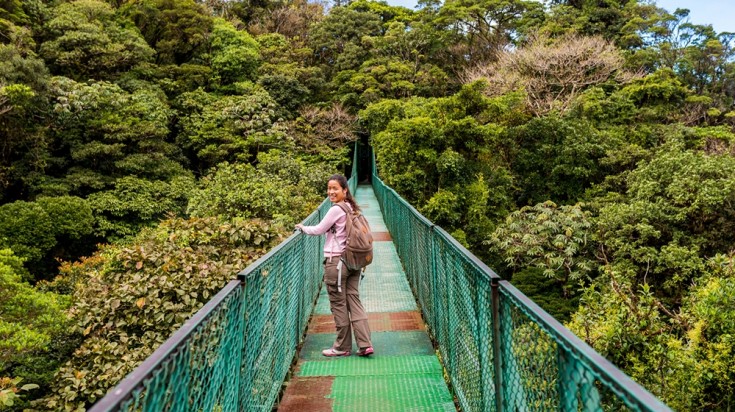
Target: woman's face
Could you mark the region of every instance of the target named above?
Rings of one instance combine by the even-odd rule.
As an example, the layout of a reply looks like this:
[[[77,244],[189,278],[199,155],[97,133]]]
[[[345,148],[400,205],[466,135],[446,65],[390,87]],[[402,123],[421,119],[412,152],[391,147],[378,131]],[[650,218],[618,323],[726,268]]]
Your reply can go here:
[[[343,201],[346,197],[347,189],[343,189],[340,185],[338,181],[334,180],[330,180],[328,183],[327,193],[329,198],[331,202],[336,203]]]

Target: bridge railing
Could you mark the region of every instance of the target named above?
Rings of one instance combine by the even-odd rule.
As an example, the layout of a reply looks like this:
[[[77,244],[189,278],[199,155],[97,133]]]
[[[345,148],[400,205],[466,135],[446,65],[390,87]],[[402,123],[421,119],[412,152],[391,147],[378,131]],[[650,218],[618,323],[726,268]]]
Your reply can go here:
[[[237,279],[230,282],[147,359],[89,410],[95,412],[112,411],[270,411],[276,402],[299,345],[302,340],[318,295],[322,278],[321,251],[324,238],[294,234],[237,275]],[[317,225],[332,205],[326,198],[318,209],[302,222],[307,225]],[[353,161],[352,175],[348,182],[354,193],[357,184],[356,161]]]
[[[502,280],[440,228],[435,226],[380,181],[373,167],[373,185],[407,273],[436,342],[462,410],[526,411],[531,410],[594,411],[605,410],[661,411],[669,409],[590,348],[508,283]],[[272,409],[304,332],[320,287],[322,238],[294,234],[242,272],[189,320],[145,361],[90,410],[95,411],[264,411]],[[327,200],[303,222],[310,225],[319,222],[331,205]],[[357,177],[355,160],[349,186],[354,191]]]
[[[461,410],[470,411],[671,411],[665,405],[609,362],[510,284],[502,279],[442,229],[429,221],[380,179],[373,159],[372,184],[386,223],[440,355]]]

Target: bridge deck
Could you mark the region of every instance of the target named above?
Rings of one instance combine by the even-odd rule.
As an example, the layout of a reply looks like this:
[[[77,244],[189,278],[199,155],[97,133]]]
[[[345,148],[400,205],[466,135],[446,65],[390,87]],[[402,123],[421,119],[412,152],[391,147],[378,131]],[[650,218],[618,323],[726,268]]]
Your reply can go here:
[[[374,262],[368,268],[361,286],[361,298],[369,317],[375,354],[366,358],[355,356],[336,358],[324,358],[320,350],[330,347],[334,339],[334,325],[325,288],[322,289],[308,328],[307,335],[294,371],[278,410],[282,412],[293,411],[348,411],[352,412],[409,411],[457,411],[443,377],[443,371],[431,343],[392,241],[383,220],[378,202],[371,186],[358,186],[356,198],[368,220],[374,235]]]

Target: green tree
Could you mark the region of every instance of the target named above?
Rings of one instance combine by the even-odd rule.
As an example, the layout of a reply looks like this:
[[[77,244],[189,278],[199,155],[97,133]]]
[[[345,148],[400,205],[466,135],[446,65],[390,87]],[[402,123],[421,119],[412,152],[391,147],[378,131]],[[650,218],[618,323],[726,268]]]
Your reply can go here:
[[[195,153],[199,167],[203,171],[223,161],[234,161],[247,162],[254,159],[259,152],[273,148],[289,148],[293,145],[291,137],[286,134],[285,123],[278,115],[278,104],[266,91],[258,87],[253,87],[246,95],[220,96],[199,90],[181,95],[177,102],[181,132],[178,137],[180,144]]]
[[[54,223],[42,206],[34,202],[17,201],[0,206],[0,241],[3,247],[12,249],[14,253],[21,258],[30,262],[35,269],[39,269],[38,264],[43,258],[56,244],[54,233]]]
[[[31,32],[37,32],[41,25],[41,21],[45,14],[47,7],[43,0],[6,0],[0,3],[0,43],[7,44],[14,44],[24,49],[30,50],[35,46],[35,42],[31,36]]]
[[[451,37],[448,41],[454,46],[450,56],[455,70],[459,70],[475,64],[493,61],[506,46],[513,43],[513,38],[518,36],[521,29],[530,24],[534,25],[543,20],[543,3],[535,1],[515,0],[453,0],[445,2],[436,15],[434,22],[446,30]]]
[[[0,4],[0,11],[2,13],[4,24],[22,24],[27,22],[28,18],[24,11],[22,7],[22,2],[19,0],[7,0]]]
[[[710,25],[696,25],[689,22],[689,9],[678,9],[671,13],[658,9],[660,16],[648,31],[644,46],[634,50],[629,54],[628,63],[631,67],[642,66],[650,72],[663,69],[670,69],[676,74],[682,85],[688,88],[699,98],[692,101],[681,120],[688,124],[719,124],[728,120],[731,115],[731,105],[735,96],[733,92],[733,45],[735,34],[729,33],[716,33]]]
[[[517,183],[515,198],[519,204],[531,205],[548,200],[561,203],[570,203],[583,196],[586,190],[594,184],[603,181],[607,170],[600,166],[600,160],[608,150],[615,150],[619,142],[600,132],[590,123],[570,117],[563,118],[551,115],[545,117],[535,118],[525,124],[509,129],[503,148],[509,160],[510,168]]]
[[[726,410],[732,403],[732,364],[729,348],[732,336],[730,301],[732,269],[732,234],[735,218],[729,205],[734,196],[733,159],[730,155],[709,155],[699,151],[684,149],[683,144],[672,142],[657,148],[650,160],[642,161],[636,169],[623,174],[619,192],[611,191],[598,197],[592,204],[596,215],[591,218],[597,257],[600,263],[600,274],[582,294],[581,305],[570,324],[571,329],[648,389],[678,410]]]
[[[286,227],[290,227],[316,208],[323,199],[324,187],[329,176],[334,173],[334,169],[327,164],[321,166],[291,159],[282,152],[277,150],[259,154],[257,168],[248,164],[233,164],[223,163],[214,168],[208,176],[203,179],[203,188],[193,194],[189,206],[189,212],[195,216],[218,216],[230,219],[237,218],[257,218],[281,223]]]
[[[284,118],[292,118],[299,108],[308,101],[310,92],[308,88],[301,83],[297,78],[291,76],[274,74],[270,75],[267,74],[259,77],[257,84],[264,88],[268,93],[278,104],[284,110],[283,115]]]
[[[247,80],[254,80],[260,60],[257,41],[245,31],[237,30],[231,23],[221,19],[215,19],[210,41],[211,66],[216,80],[222,86],[226,86],[236,82],[241,82]]]
[[[676,376],[672,386],[696,388],[689,393],[673,392],[669,394],[670,403],[680,410],[726,410],[735,404],[735,309],[735,262],[732,254],[718,254],[708,261],[708,274],[695,283],[682,309],[689,327],[685,338],[680,339],[680,345],[672,345],[673,359],[677,354],[682,362],[682,373]]]
[[[95,234],[111,241],[134,236],[144,227],[154,225],[169,215],[176,215],[183,216],[186,210],[188,199],[195,187],[195,182],[192,175],[182,174],[167,181],[142,179],[132,176],[123,177],[115,180],[113,188],[91,194],[87,199],[95,217]]]
[[[366,60],[358,70],[347,70],[338,73],[332,81],[336,99],[347,106],[363,108],[369,104],[387,98],[399,99],[414,96],[439,96],[446,87],[448,76],[437,67],[429,64],[417,67],[410,62],[397,59],[385,58]]]
[[[25,260],[27,266],[36,279],[47,278],[54,274],[59,259],[73,259],[92,251],[94,244],[88,237],[93,231],[93,221],[92,210],[87,201],[77,197],[64,196],[62,197],[43,197],[34,202],[18,201],[0,205],[0,244],[10,248],[20,257]]]
[[[369,47],[362,41],[368,36],[379,36],[381,32],[381,25],[380,16],[371,12],[358,11],[345,7],[334,7],[326,18],[313,26],[309,36],[309,46],[314,52],[314,63],[320,66],[326,74],[327,79],[332,78],[333,74],[343,70],[356,69],[369,55]]]
[[[66,329],[70,326],[70,321],[65,312],[70,303],[70,298],[38,290],[23,280],[23,261],[8,249],[2,249],[0,255],[0,406],[11,406],[18,401],[18,395],[14,396],[14,389],[30,390],[37,388],[39,384],[46,384],[54,370],[53,365],[46,370],[37,370],[48,365],[44,363],[38,368],[39,354],[52,347],[54,340],[62,339]],[[45,374],[45,380],[39,380],[39,374]],[[25,380],[26,385],[20,385],[21,380]],[[21,387],[14,388],[15,384]]]
[[[0,191],[2,200],[7,202],[20,199],[30,186],[44,175],[49,157],[49,140],[44,122],[40,120],[48,110],[49,86],[48,88],[49,75],[44,63],[31,51],[24,50],[16,45],[0,44],[0,134],[4,136],[0,143]]]
[[[53,177],[41,183],[36,190],[41,193],[61,194],[70,193],[84,196],[111,186],[117,178],[130,175],[151,180],[167,180],[186,173],[182,165],[185,161],[180,149],[175,145],[167,141],[169,133],[169,122],[173,114],[163,93],[153,87],[145,87],[128,92],[116,85],[105,82],[78,83],[65,78],[54,78],[53,86],[56,97],[54,123],[56,142],[54,167],[47,172]]]
[[[647,40],[652,36],[656,36],[658,32],[657,26],[663,17],[662,11],[653,4],[636,0],[574,0],[570,1],[553,1],[545,20],[540,30],[553,35],[575,33],[585,36],[600,36],[626,50],[638,51],[645,47]]]
[[[51,19],[44,25],[49,37],[41,46],[40,53],[55,73],[81,80],[93,79],[109,79],[114,78],[139,63],[149,61],[153,58],[155,51],[151,49],[137,30],[129,28],[125,22],[117,20],[114,9],[106,3],[96,0],[75,0],[77,1],[59,3],[51,11]]]
[[[610,201],[602,201],[595,223],[602,261],[613,269],[632,278],[631,284],[649,283],[667,304],[680,305],[688,283],[704,274],[706,257],[725,252],[732,247],[735,230],[735,215],[728,205],[735,195],[735,160],[729,155],[708,155],[698,152],[684,150],[672,144],[666,146],[653,158],[628,175],[626,181],[627,189],[624,197],[609,195]]]
[[[558,206],[550,201],[532,206],[526,206],[508,215],[504,223],[498,226],[487,242],[494,250],[502,255],[506,263],[516,271],[531,266],[542,269],[544,276],[555,280],[561,284],[565,299],[572,293],[571,288],[580,281],[585,281],[588,274],[594,270],[596,266],[591,256],[588,243],[591,233],[591,223],[589,219],[589,213],[584,211],[581,204],[570,206]]]
[[[477,83],[465,86],[457,95],[438,99],[426,99],[414,98],[404,102],[386,100],[369,106],[359,113],[361,120],[372,133],[372,141],[382,179],[439,225],[446,225],[448,232],[467,238],[467,243],[478,255],[484,255],[480,244],[497,221],[513,208],[511,176],[502,149],[503,137],[512,121],[517,121],[519,102],[517,96],[488,99],[481,94],[483,84]]]
[[[179,1],[169,0],[137,0],[126,3],[121,9],[121,14],[131,19],[138,28],[146,41],[156,52],[156,64],[181,64],[189,62],[195,57],[200,55],[205,51],[213,26],[213,17],[205,13],[203,6],[192,0]]]
[[[625,277],[613,270],[607,270],[591,285],[584,290],[581,297],[579,310],[572,316],[569,328],[588,343],[597,351],[658,397],[668,401],[665,391],[667,381],[672,374],[684,372],[674,368],[676,354],[669,350],[675,338],[674,329],[668,317],[661,312],[658,299],[649,285],[633,285]],[[675,391],[681,392],[680,388],[671,388]]]
[[[204,61],[194,58],[190,63],[159,65],[149,63],[141,64],[130,70],[118,80],[117,84],[127,90],[134,89],[139,89],[141,85],[149,85],[151,89],[161,89],[165,94],[169,101],[173,101],[181,94],[194,91],[200,88],[210,90],[217,88],[212,68]]]
[[[680,113],[673,108],[687,107],[686,102],[690,92],[675,75],[671,69],[661,69],[643,78],[633,80],[620,91],[639,108],[636,120],[648,122],[664,122],[670,119],[676,122],[684,111]]]
[[[655,296],[654,287],[645,283],[635,286],[623,271],[611,268],[583,293],[581,306],[569,325],[572,330],[650,391],[676,410],[707,411],[725,411],[733,405],[733,339],[735,335],[733,306],[733,255],[717,255],[708,261],[707,273],[692,283],[679,309],[673,312]]]
[[[397,6],[391,5],[384,1],[380,0],[357,0],[349,2],[346,7],[353,10],[361,12],[368,12],[380,16],[380,20],[384,27],[393,22],[407,22],[415,19],[415,12],[408,8],[401,6]]]
[[[46,252],[41,264],[43,265],[42,272],[35,272],[39,278],[56,273],[60,260],[74,260],[82,256],[89,255],[95,250],[95,245],[100,239],[94,236],[95,221],[90,203],[85,199],[73,196],[59,196],[57,197],[38,197],[35,202],[44,209],[52,223],[55,245]]]
[[[263,62],[258,71],[258,83],[265,88],[282,107],[288,110],[288,115],[293,116],[303,103],[321,101],[326,95],[324,73],[317,67],[309,66],[308,62],[314,52],[306,45],[305,38],[288,38],[283,35],[275,33],[261,35],[257,37]]]

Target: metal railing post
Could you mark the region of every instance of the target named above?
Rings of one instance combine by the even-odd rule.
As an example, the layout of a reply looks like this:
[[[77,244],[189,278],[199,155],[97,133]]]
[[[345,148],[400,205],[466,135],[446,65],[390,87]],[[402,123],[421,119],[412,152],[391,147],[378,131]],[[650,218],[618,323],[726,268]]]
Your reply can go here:
[[[432,296],[435,300],[438,295],[438,287],[439,283],[436,259],[437,261],[436,240],[436,234],[433,225],[429,230],[431,251],[430,256],[430,267],[432,282]],[[426,319],[431,326],[433,335],[437,335],[439,332],[439,328],[445,326],[440,324],[440,319],[444,318],[437,315],[446,313],[441,306],[437,305],[438,306],[432,309],[434,316],[430,319]],[[424,300],[423,304],[426,305],[426,301]],[[425,299],[427,297],[421,297]]]
[[[496,412],[503,412],[504,399],[503,376],[503,363],[501,346],[500,307],[499,278],[491,278],[491,296],[492,318],[492,336],[494,357],[493,355],[494,372],[495,400]]]
[[[494,350],[493,345],[492,334],[488,329],[488,322],[495,323],[488,318],[488,309],[493,310],[487,299],[488,286],[485,279],[478,279],[478,284],[476,288],[476,310],[478,321],[477,346],[479,350],[480,368],[480,373],[482,385],[481,401],[482,399],[481,410],[486,411],[491,410],[490,401],[492,394],[490,390],[491,380],[489,374],[496,365],[490,366],[489,357],[489,351]],[[489,334],[491,338],[488,347],[482,344]]]

